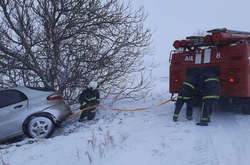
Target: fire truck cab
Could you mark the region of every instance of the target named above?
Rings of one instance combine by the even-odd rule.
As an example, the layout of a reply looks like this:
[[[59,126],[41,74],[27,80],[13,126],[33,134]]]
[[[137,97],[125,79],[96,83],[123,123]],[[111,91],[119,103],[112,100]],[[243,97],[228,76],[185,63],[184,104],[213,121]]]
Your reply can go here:
[[[194,36],[188,37],[184,40],[179,40],[175,41],[173,45],[175,50],[171,51],[170,56],[170,94],[178,93],[184,80],[186,79],[187,74],[194,74],[194,72],[190,72],[190,70],[195,71],[195,70],[199,73],[204,74],[208,71],[213,71],[218,72],[220,81],[221,89],[221,98],[229,103],[233,103],[240,104],[244,113],[250,113],[250,32],[236,31],[224,28],[220,29],[216,29],[207,31],[209,34],[205,36]]]

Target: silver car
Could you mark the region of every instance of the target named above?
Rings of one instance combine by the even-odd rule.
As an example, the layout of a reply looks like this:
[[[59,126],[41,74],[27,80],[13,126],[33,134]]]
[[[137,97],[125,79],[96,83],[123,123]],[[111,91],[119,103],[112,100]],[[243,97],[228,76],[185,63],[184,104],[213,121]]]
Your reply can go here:
[[[71,114],[70,107],[65,104],[61,96],[55,92],[51,91],[40,90],[24,87],[15,87],[17,88],[12,88],[0,90],[0,143],[14,137],[25,134],[29,137],[36,138],[43,138],[50,137],[56,127]]]

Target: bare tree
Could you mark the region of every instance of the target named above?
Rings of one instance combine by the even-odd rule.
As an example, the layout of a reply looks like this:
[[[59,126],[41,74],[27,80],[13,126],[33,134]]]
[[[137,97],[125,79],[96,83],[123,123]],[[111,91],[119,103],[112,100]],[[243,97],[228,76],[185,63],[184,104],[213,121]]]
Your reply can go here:
[[[116,94],[117,98],[140,98],[138,91],[143,91],[148,84],[145,81],[142,73],[143,67],[140,62],[145,54],[145,51],[150,44],[151,36],[150,30],[144,28],[145,14],[142,8],[136,10],[132,10],[130,4],[123,3],[118,0],[0,0],[0,59],[0,75],[3,75],[2,85],[21,85],[47,88],[59,91],[70,102],[76,98],[83,87],[93,80],[98,81],[103,90],[106,95],[112,94]],[[135,73],[140,73],[137,80],[131,79]]]

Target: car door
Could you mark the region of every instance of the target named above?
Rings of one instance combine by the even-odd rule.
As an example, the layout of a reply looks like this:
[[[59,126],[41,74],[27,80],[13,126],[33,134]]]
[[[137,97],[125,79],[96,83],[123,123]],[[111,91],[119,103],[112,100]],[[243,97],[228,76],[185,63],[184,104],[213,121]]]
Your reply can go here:
[[[26,96],[21,92],[17,90],[12,89],[8,90],[0,91],[0,139],[4,139],[10,137],[12,137],[18,135],[22,133],[22,123],[28,112],[28,100]]]

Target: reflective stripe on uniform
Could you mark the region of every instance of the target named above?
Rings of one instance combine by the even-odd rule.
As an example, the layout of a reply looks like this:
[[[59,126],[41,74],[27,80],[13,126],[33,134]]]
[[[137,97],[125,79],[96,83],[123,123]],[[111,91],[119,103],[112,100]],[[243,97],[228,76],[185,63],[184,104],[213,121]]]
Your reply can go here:
[[[85,101],[80,105],[85,106],[87,103]]]
[[[176,98],[181,99],[187,100],[191,99],[191,97],[179,96]]]
[[[184,100],[188,100],[192,98],[190,97],[183,97]]]
[[[201,121],[208,121],[208,118],[201,118]]]
[[[202,99],[209,99],[214,98],[215,99],[219,99],[219,96],[215,95],[210,95],[212,96],[203,96]]]
[[[219,82],[219,79],[217,78],[208,78],[204,80],[206,82],[211,81],[215,81]]]
[[[174,117],[178,117],[178,114],[174,114]]]
[[[184,81],[183,85],[186,85],[192,88],[192,89],[196,89],[195,88],[191,83],[185,82]]]
[[[96,110],[92,110],[89,112],[93,113],[97,111]]]
[[[93,98],[87,98],[87,101],[92,101],[98,99],[95,97],[91,97]]]

